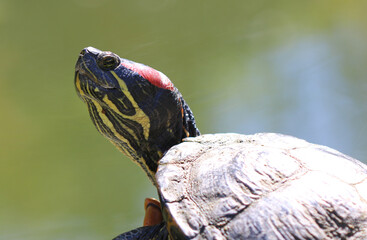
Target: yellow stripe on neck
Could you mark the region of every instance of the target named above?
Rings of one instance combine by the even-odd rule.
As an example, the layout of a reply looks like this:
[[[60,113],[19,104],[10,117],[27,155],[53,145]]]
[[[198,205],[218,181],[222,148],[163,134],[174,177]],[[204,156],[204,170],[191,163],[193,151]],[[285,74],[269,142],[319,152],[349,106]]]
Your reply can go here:
[[[150,123],[150,119],[138,105],[135,100],[131,94],[128,90],[126,83],[120,78],[117,75],[114,71],[110,71],[113,76],[117,79],[120,86],[120,89],[125,95],[129,100],[133,106],[136,112],[136,114],[132,116],[123,115],[124,118],[130,119],[141,124],[141,125],[143,129],[143,133],[146,140],[148,140],[149,136]],[[119,112],[117,108],[112,104],[115,107],[111,109],[115,110],[113,111]]]

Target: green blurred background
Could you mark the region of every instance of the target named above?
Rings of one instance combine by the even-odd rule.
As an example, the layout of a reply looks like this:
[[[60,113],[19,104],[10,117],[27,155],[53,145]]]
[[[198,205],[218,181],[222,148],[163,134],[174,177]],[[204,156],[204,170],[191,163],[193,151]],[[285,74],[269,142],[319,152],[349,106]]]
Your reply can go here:
[[[366,1],[208,1],[90,0],[39,1],[25,0],[0,0],[0,239],[12,240],[17,239],[39,240],[54,239],[110,239],[122,232],[142,225],[144,197],[156,196],[155,190],[141,170],[121,154],[94,129],[84,105],[78,98],[73,85],[74,65],[81,49],[87,46],[113,51],[123,57],[149,65],[165,73],[181,91],[194,113],[199,127],[203,133],[224,132],[252,133],[259,132],[280,132],[332,147],[363,161],[367,160],[367,94],[367,28]]]

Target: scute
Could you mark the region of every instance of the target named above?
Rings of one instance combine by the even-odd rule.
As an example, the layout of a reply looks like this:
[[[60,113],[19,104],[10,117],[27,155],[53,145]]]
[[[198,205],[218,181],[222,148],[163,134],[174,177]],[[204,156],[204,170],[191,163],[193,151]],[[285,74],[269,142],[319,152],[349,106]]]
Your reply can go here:
[[[359,162],[346,155],[343,154],[333,149],[323,146],[316,145],[312,145],[308,148],[300,148],[294,149],[290,151],[293,157],[297,158],[304,162],[305,166],[311,170],[316,171],[320,171],[326,174],[331,175],[338,178],[348,184],[355,184],[361,181],[366,178],[367,173],[367,169],[365,165],[359,164]]]
[[[296,138],[278,134],[259,134],[246,136],[237,134],[213,134],[187,139],[182,143],[171,148],[162,159],[156,176],[164,206],[186,237],[190,239],[210,239],[214,238],[243,239],[362,239],[367,235],[367,211],[366,192],[367,174],[365,165],[332,149],[312,144]]]
[[[367,179],[364,179],[363,181],[355,185],[356,188],[358,192],[359,193],[362,200],[367,203]]]

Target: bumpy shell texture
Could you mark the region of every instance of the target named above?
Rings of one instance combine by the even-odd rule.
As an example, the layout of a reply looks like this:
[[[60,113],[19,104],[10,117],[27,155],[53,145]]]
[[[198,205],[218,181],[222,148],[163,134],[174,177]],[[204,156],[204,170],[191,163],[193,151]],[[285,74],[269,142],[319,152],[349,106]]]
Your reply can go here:
[[[199,239],[293,239],[367,239],[367,166],[335,150],[285,135],[267,133],[254,135],[222,134],[206,135],[187,139],[182,143],[171,148],[162,158],[156,175],[162,200],[168,214],[167,223],[169,231],[178,238]]]

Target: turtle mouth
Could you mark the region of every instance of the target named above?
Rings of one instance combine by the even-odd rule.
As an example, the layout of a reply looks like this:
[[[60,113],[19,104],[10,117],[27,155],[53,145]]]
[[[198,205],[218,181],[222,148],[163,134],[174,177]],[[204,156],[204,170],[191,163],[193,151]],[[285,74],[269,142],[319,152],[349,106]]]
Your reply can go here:
[[[95,101],[96,101],[102,105],[104,104],[103,100],[102,100],[105,95],[112,91],[116,91],[116,87],[112,87],[109,85],[101,83],[95,75],[86,67],[84,62],[78,60],[75,70],[75,81],[74,81],[78,96],[85,102],[89,99]]]

